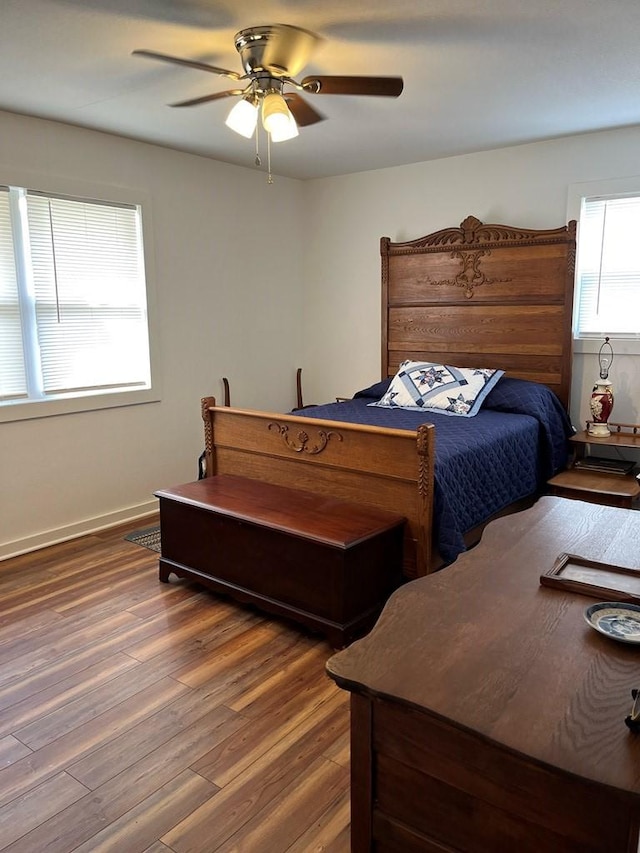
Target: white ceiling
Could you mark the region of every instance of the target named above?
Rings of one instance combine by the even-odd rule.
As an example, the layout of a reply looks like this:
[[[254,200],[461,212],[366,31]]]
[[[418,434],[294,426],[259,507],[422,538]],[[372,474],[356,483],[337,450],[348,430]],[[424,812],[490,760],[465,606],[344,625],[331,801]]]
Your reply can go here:
[[[132,49],[146,49],[243,71],[232,39],[238,29],[279,22],[311,29],[323,39],[303,74],[402,75],[406,84],[400,98],[304,95],[328,120],[302,129],[298,138],[273,147],[273,173],[304,179],[376,169],[572,134],[640,123],[640,0],[367,0],[239,0],[0,0],[0,109],[56,120],[156,143],[252,168],[255,144],[236,135],[223,124],[233,100],[227,99],[192,108],[172,109],[166,104],[230,88],[230,80],[206,72],[131,56]]]

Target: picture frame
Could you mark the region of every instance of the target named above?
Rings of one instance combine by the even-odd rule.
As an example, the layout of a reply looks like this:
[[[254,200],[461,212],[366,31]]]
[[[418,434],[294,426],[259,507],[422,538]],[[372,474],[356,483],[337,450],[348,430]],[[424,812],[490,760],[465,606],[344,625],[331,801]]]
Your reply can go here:
[[[548,570],[540,576],[540,584],[549,587],[605,600],[630,602],[640,604],[640,568],[623,567],[588,559],[574,554],[562,553],[557,558],[552,568]]]

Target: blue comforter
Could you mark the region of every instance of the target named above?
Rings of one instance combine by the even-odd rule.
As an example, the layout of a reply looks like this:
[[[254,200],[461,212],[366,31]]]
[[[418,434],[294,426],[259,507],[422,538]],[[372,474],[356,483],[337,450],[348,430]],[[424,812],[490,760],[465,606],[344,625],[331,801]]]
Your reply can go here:
[[[440,555],[446,563],[453,562],[465,548],[464,537],[466,533],[515,501],[540,493],[546,481],[565,465],[567,456],[567,440],[573,431],[569,419],[558,398],[546,387],[533,382],[503,377],[487,396],[480,411],[472,418],[454,417],[421,411],[372,407],[367,404],[382,397],[389,383],[385,380],[357,393],[352,400],[299,410],[295,413],[307,417],[401,429],[415,430],[422,422],[436,425],[436,447],[433,524],[435,539]]]

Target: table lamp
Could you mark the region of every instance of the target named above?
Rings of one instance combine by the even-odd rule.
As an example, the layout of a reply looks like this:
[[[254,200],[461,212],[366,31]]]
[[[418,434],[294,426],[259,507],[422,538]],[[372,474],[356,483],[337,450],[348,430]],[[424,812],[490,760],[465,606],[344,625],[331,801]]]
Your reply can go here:
[[[608,437],[610,433],[608,422],[613,409],[614,399],[612,385],[609,379],[609,370],[613,361],[614,353],[608,337],[605,337],[605,341],[600,348],[598,355],[599,367],[600,367],[599,378],[593,388],[590,400],[590,407],[592,419],[587,426],[587,434],[597,437]]]

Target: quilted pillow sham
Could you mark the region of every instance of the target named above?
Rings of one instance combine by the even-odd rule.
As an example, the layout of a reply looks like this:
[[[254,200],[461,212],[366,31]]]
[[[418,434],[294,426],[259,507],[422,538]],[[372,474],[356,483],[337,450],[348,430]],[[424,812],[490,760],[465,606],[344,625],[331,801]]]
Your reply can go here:
[[[479,411],[486,396],[504,374],[503,370],[473,368],[461,368],[453,366],[428,362],[405,361],[400,366],[387,391],[379,400],[367,405],[389,408],[418,409],[454,416],[473,417]]]

